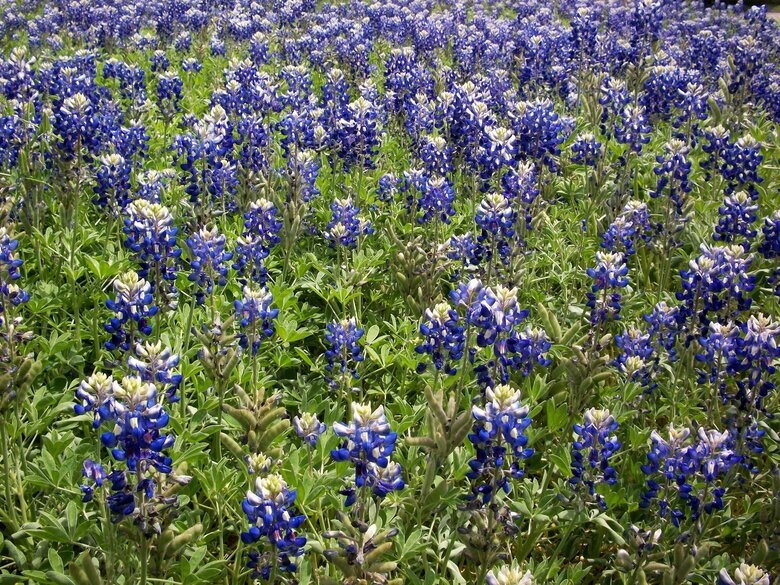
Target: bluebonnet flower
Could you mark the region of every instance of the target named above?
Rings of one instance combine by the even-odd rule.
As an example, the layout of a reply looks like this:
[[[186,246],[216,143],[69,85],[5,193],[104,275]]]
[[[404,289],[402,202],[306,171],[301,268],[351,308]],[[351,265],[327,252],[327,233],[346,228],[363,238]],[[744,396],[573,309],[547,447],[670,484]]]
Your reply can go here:
[[[545,355],[551,346],[544,330],[527,327],[523,333],[517,328],[526,318],[529,311],[519,309],[517,298],[517,288],[510,289],[500,285],[495,288],[484,287],[479,279],[473,279],[467,283],[462,283],[449,294],[457,308],[463,308],[465,312],[465,325],[476,329],[476,342],[478,348],[492,348],[492,354],[486,362],[477,364],[474,370],[481,388],[493,387],[497,384],[506,384],[509,380],[510,370],[520,370],[523,376],[529,375],[535,365],[548,366],[550,362]],[[478,352],[476,348],[468,348],[470,363],[475,363]]]
[[[164,171],[149,170],[142,173],[138,176],[138,189],[136,195],[136,199],[143,199],[150,203],[160,203],[163,190],[168,182],[175,174],[171,168]]]
[[[245,115],[239,121],[237,127],[240,138],[241,149],[237,158],[237,163],[242,172],[246,184],[256,179],[255,174],[268,168],[268,159],[266,155],[270,137],[268,129],[261,116]]]
[[[285,104],[292,107],[293,110],[301,110],[311,94],[312,79],[311,72],[305,65],[286,65],[280,72],[280,77],[287,83],[286,92],[281,95],[281,101]]]
[[[175,394],[182,381],[182,375],[173,371],[179,365],[180,359],[179,354],[173,354],[169,348],[163,346],[161,342],[153,342],[147,341],[143,343],[137,343],[135,347],[135,355],[128,355],[128,367],[140,377],[142,381],[160,384],[165,390],[166,399],[170,403],[176,403],[180,398]]]
[[[386,488],[391,487],[395,491],[404,488],[403,481],[400,477],[400,469],[394,465],[390,470],[394,480],[390,483],[378,483],[380,472],[390,466],[390,457],[394,451],[397,434],[392,432],[382,406],[372,409],[370,404],[352,403],[352,419],[349,424],[333,423],[333,432],[344,440],[338,448],[331,451],[331,457],[336,461],[350,461],[355,467],[355,488],[372,488],[375,494],[383,498],[388,492]],[[357,494],[354,488],[350,487],[341,492],[346,496],[345,505],[350,506],[357,500]]]
[[[481,245],[479,245],[471,232],[468,232],[460,236],[454,235],[450,238],[449,245],[449,251],[446,253],[448,258],[454,260],[461,261],[465,267],[469,268],[481,266],[483,250]],[[459,270],[454,277],[458,278]]]
[[[702,131],[702,136],[708,142],[700,147],[708,156],[705,160],[701,161],[700,165],[705,171],[705,180],[710,181],[712,170],[720,171],[723,157],[730,143],[730,132],[721,125],[717,125],[711,129],[706,129]]]
[[[337,199],[329,206],[332,212],[332,218],[323,234],[325,238],[333,248],[340,246],[352,248],[357,247],[357,240],[359,236],[374,233],[370,222],[359,217],[359,209],[354,206],[351,198]]]
[[[504,190],[504,196],[511,201],[519,211],[523,213],[525,221],[518,224],[518,232],[523,234],[532,229],[532,212],[534,204],[539,194],[539,178],[534,162],[519,162],[504,173],[501,179],[501,184]]]
[[[687,428],[677,429],[670,427],[669,440],[664,440],[655,430],[651,435],[652,444],[647,464],[642,466],[642,471],[648,476],[646,492],[642,496],[641,507],[647,508],[657,499],[660,517],[669,519],[677,528],[688,518],[695,522],[704,510],[708,515],[725,507],[723,499],[726,489],[719,481],[740,458],[733,450],[733,438],[728,431],[698,429],[698,442],[691,444],[686,442],[691,433]]]
[[[658,230],[651,224],[650,215],[646,204],[631,199],[625,206],[606,231],[602,238],[601,246],[610,252],[621,252],[627,258],[635,254],[637,243],[649,244]]]
[[[236,166],[230,158],[234,145],[233,124],[226,111],[220,104],[215,104],[202,120],[193,122],[192,133],[178,135],[174,138],[172,149],[176,152],[175,161],[183,172],[179,181],[186,186],[185,191],[189,196],[190,202],[197,207],[200,223],[205,223],[205,217],[215,202],[221,199],[222,211],[231,210],[235,204],[233,200],[227,201],[237,190]],[[211,197],[202,197],[208,192]]]
[[[287,171],[291,186],[290,195],[287,197],[299,197],[301,201],[308,202],[321,194],[316,185],[316,181],[319,173],[319,159],[313,151],[309,150],[302,150],[297,152],[287,159]]]
[[[589,166],[594,167],[603,155],[603,147],[602,143],[598,141],[592,132],[586,132],[579,135],[572,146],[572,162]]]
[[[485,145],[482,150],[480,156],[480,161],[483,166],[484,170],[482,174],[482,179],[489,180],[493,173],[502,168],[513,166],[514,161],[519,149],[518,141],[512,129],[497,126],[486,130],[486,136]]]
[[[674,205],[674,214],[671,219],[674,224],[664,226],[668,233],[673,233],[679,229],[677,224],[685,221],[685,206],[692,188],[689,179],[692,163],[688,160],[687,155],[690,149],[683,141],[673,139],[665,144],[665,155],[656,155],[657,166],[653,169],[658,178],[655,190],[650,193],[652,198],[658,198],[665,193]]]
[[[167,72],[160,75],[158,79],[157,94],[157,105],[163,117],[163,119],[170,123],[174,116],[179,112],[183,89],[183,83],[177,73],[173,72]]]
[[[150,279],[154,294],[161,300],[165,300],[168,304],[173,305],[178,294],[175,284],[181,250],[176,244],[177,240],[178,228],[173,225],[174,219],[167,208],[157,203],[151,203],[143,199],[137,199],[125,207],[124,232],[127,236],[124,245],[137,255],[137,259],[141,267],[138,273],[141,278]]]
[[[686,442],[691,432],[688,428],[676,429],[670,424],[669,431],[669,440],[664,439],[657,431],[653,430],[651,434],[651,448],[647,455],[648,463],[641,466],[642,472],[651,477],[647,481],[647,491],[643,493],[640,507],[648,508],[657,497],[659,501],[659,513],[662,518],[669,518],[677,527],[685,516],[681,507],[682,503],[675,500],[669,501],[675,496],[675,492],[663,493],[659,499],[659,494],[667,489],[674,490],[680,487],[685,487],[686,492],[691,490],[686,486],[687,464],[683,458],[688,447]],[[663,488],[653,477],[655,473],[660,473],[664,484]],[[683,482],[677,482],[680,477]]]
[[[112,377],[100,372],[96,372],[81,382],[75,393],[77,400],[73,411],[78,415],[82,415],[88,412],[94,412],[92,427],[96,429],[105,421],[112,421],[115,417],[112,398],[113,394],[113,388],[116,383]]]
[[[496,388],[486,388],[486,403],[484,409],[477,406],[472,406],[472,412],[475,422],[469,440],[475,446],[476,456],[469,463],[469,470],[466,475],[472,482],[472,495],[469,499],[480,499],[483,505],[490,503],[500,490],[508,494],[511,488],[509,478],[518,479],[523,476],[522,462],[533,454],[533,449],[527,447],[528,439],[525,431],[530,424],[529,407],[520,405],[520,392],[507,385],[497,385]],[[509,467],[505,469],[505,464],[510,461]]]
[[[250,550],[248,567],[252,569],[252,578],[261,578],[267,581],[271,576],[272,566],[277,566],[280,572],[293,573],[297,571],[296,558],[303,555],[306,538],[296,532],[305,520],[305,515],[296,513],[294,503],[297,495],[296,490],[289,489],[287,484],[279,474],[273,474],[268,476],[256,478],[254,490],[249,490],[242,504],[242,509],[250,525],[248,531],[241,533],[242,542],[246,545],[252,545],[259,542],[262,538],[267,538],[272,548],[269,553],[262,553],[257,550]]]
[[[193,57],[189,57],[182,61],[182,70],[189,73],[197,73],[201,71],[203,66],[201,62],[197,59]]]
[[[144,69],[137,65],[129,65],[116,59],[112,58],[105,61],[103,68],[103,75],[104,79],[116,79],[119,85],[119,93],[121,98],[129,101],[133,104],[138,105],[142,104],[147,100],[145,74]]]
[[[167,71],[170,67],[170,61],[164,51],[157,49],[153,54],[151,60],[151,72],[159,72],[161,73]]]
[[[418,209],[422,212],[422,215],[417,217],[417,221],[421,224],[429,222],[434,218],[448,224],[456,213],[454,208],[455,194],[453,186],[449,180],[443,176],[432,176],[424,179],[418,187],[420,194],[417,204]]]
[[[720,217],[713,236],[714,241],[729,243],[741,243],[747,252],[750,247],[750,241],[757,235],[757,231],[753,226],[757,218],[758,205],[747,191],[739,191],[731,195],[727,195],[722,206],[718,210]]]
[[[651,126],[649,125],[644,106],[631,104],[625,107],[621,112],[621,118],[620,123],[615,123],[614,130],[615,136],[618,142],[627,145],[632,152],[641,153],[643,145],[648,143],[650,139]]]
[[[265,34],[261,31],[257,31],[253,35],[249,43],[249,54],[253,64],[258,67],[267,63],[270,57],[268,40]]]
[[[386,173],[380,177],[376,194],[378,201],[392,202],[395,198],[402,183],[402,180],[391,173]]]
[[[762,231],[763,237],[758,249],[764,259],[777,261],[775,260],[780,257],[780,210],[776,210],[772,215],[765,218],[762,227]],[[780,265],[774,267],[774,269],[769,278],[770,284],[775,284],[775,296],[780,297]]]
[[[475,222],[481,229],[480,234],[477,239],[478,243],[482,246],[485,258],[489,263],[493,261],[496,255],[505,266],[509,263],[513,251],[511,244],[515,231],[515,223],[518,215],[511,205],[511,201],[501,193],[495,192],[487,195],[480,203],[475,214]]]
[[[441,136],[427,136],[420,150],[420,157],[425,165],[427,172],[431,175],[438,174],[444,176],[453,171],[452,153],[452,149],[447,143],[445,138]]]
[[[295,416],[292,421],[292,425],[299,437],[303,439],[309,446],[314,447],[319,438],[326,429],[326,424],[319,421],[316,414],[306,412],[299,416]]]
[[[225,245],[226,239],[224,234],[219,234],[216,225],[211,228],[205,227],[187,239],[186,243],[192,255],[191,266],[192,270],[188,277],[190,281],[196,283],[197,288],[195,294],[198,306],[203,304],[207,295],[211,295],[215,281],[220,286],[225,286],[228,267],[225,263],[234,257],[232,252],[225,252]]]
[[[379,147],[380,132],[377,108],[374,104],[361,96],[347,106],[338,122],[338,126],[336,143],[339,157],[343,160],[345,171],[356,163],[370,169],[374,167],[374,159]]]
[[[414,348],[418,354],[429,354],[437,371],[444,370],[445,374],[452,375],[457,373],[456,365],[462,358],[465,347],[465,333],[458,314],[449,303],[443,302],[438,304],[432,309],[426,309],[425,314],[427,321],[420,325],[420,333],[425,336],[425,341]],[[423,372],[428,365],[421,361],[417,367],[418,374]]]
[[[759,376],[758,369],[769,376],[775,372],[775,360],[780,354],[780,348],[777,343],[780,339],[780,324],[761,314],[750,316],[745,325],[744,342],[741,347],[742,367],[749,363],[752,370],[750,377],[751,382],[756,381]]]
[[[726,147],[722,153],[723,158],[720,169],[722,175],[728,181],[732,190],[739,187],[751,186],[760,183],[763,179],[757,174],[763,158],[761,154],[761,144],[750,135],[746,135]]]
[[[607,75],[601,83],[600,90],[599,104],[603,106],[600,124],[600,128],[602,133],[605,137],[610,138],[615,128],[613,124],[618,116],[623,115],[627,106],[631,103],[631,98],[626,88],[625,82],[621,79]]]
[[[365,359],[359,342],[364,334],[364,330],[357,327],[356,320],[352,318],[332,322],[327,325],[326,341],[330,344],[325,353],[328,363],[325,369],[329,372],[336,370],[336,377],[328,379],[330,385],[335,388],[341,387],[348,388],[349,378],[358,379],[357,365]]]
[[[101,434],[101,444],[109,449],[115,461],[125,463],[126,469],[114,469],[105,477],[110,483],[111,494],[106,498],[113,521],[117,522],[128,516],[133,516],[135,522],[147,537],[160,532],[162,516],[166,511],[176,506],[177,497],[165,492],[169,487],[158,485],[158,478],[150,474],[152,469],[161,474],[165,474],[179,484],[186,484],[190,478],[172,474],[172,459],[164,452],[174,444],[174,435],[161,432],[170,419],[159,401],[155,386],[136,377],[127,376],[119,383],[112,383],[109,399],[112,404],[114,428]]]
[[[589,494],[601,509],[606,509],[607,505],[603,496],[596,491],[596,485],[603,484],[614,485],[617,481],[617,474],[610,461],[612,457],[622,446],[614,434],[619,425],[609,411],[592,408],[586,411],[584,417],[584,424],[574,424],[574,433],[578,437],[573,443],[571,452],[572,458],[571,470],[573,475],[568,482],[575,488],[581,485],[586,486]]]
[[[759,247],[759,252],[767,259],[772,259],[780,257],[780,210],[775,210],[771,216],[764,218],[764,222],[762,227],[763,239]]]
[[[0,116],[0,168],[10,169],[16,166],[24,140],[25,132],[22,118],[15,114],[5,116]]]
[[[108,155],[102,156],[100,160],[100,167],[96,174],[97,183],[93,189],[95,196],[92,202],[103,208],[107,208],[112,215],[125,208],[131,199],[130,190],[131,186],[130,182],[131,166],[121,155],[115,153]]]
[[[704,121],[708,117],[710,93],[705,89],[701,83],[692,82],[688,82],[684,88],[677,88],[677,96],[675,100],[675,106],[680,110],[680,114],[674,119],[673,126],[676,128],[682,128],[686,123],[690,123],[690,131],[694,140],[698,132],[698,125],[697,121]]]
[[[96,487],[102,487],[106,479],[107,475],[102,465],[90,459],[86,459],[83,463],[82,470],[82,474],[87,480],[92,482]],[[82,502],[87,503],[93,500],[94,494],[94,485],[84,484],[80,486],[83,495],[82,498]]]
[[[238,238],[236,246],[235,259],[232,267],[238,272],[241,282],[246,283],[246,276],[254,283],[264,286],[267,280],[267,271],[264,265],[264,260],[269,254],[272,247],[279,243],[280,239],[279,233],[283,223],[276,218],[277,210],[273,203],[262,198],[250,204],[250,210],[244,213],[244,231],[242,236]]]
[[[615,335],[615,344],[622,351],[614,361],[614,365],[632,381],[638,383],[646,394],[650,392],[658,385],[652,379],[656,372],[659,360],[657,355],[654,355],[655,351],[650,333],[644,333],[635,328],[630,328],[621,335]]]
[[[682,289],[676,293],[676,298],[682,302],[681,317],[685,319],[691,319],[690,330],[695,331],[698,325],[701,332],[705,331],[711,320],[725,322],[738,316],[751,307],[752,299],[747,295],[755,288],[755,277],[747,273],[753,261],[753,256],[746,253],[743,247],[738,245],[710,247],[702,243],[701,253],[696,259],[690,261],[688,270],[680,270]]]
[[[100,146],[99,131],[99,118],[95,111],[95,106],[87,96],[80,92],[63,99],[62,103],[53,119],[53,126],[59,139],[58,145],[60,153],[64,160],[71,161],[76,158],[88,160],[92,155],[96,154]]]
[[[540,165],[545,164],[552,172],[558,168],[556,160],[560,153],[560,146],[566,139],[572,130],[572,121],[567,118],[562,118],[554,110],[552,102],[548,100],[538,100],[531,102],[518,102],[514,111],[510,111],[509,116],[512,122],[512,127],[517,138],[519,152],[534,160]]]
[[[264,288],[256,289],[248,285],[243,288],[243,299],[234,301],[234,308],[236,315],[239,319],[239,325],[241,329],[239,336],[239,346],[245,349],[251,348],[251,354],[256,356],[263,338],[271,337],[275,331],[273,320],[278,316],[279,308],[271,308],[274,299],[272,294]]]
[[[262,476],[267,475],[275,462],[272,458],[261,452],[257,452],[245,456],[244,460],[247,465],[247,471],[252,475]]]
[[[149,319],[158,313],[158,308],[155,304],[151,284],[131,271],[121,275],[114,280],[113,285],[116,295],[116,300],[106,300],[106,306],[115,314],[104,327],[106,331],[111,334],[111,339],[104,344],[109,351],[118,349],[126,353],[135,345],[137,334],[148,336],[152,331],[152,326]]]
[[[222,40],[216,36],[211,36],[209,43],[209,47],[210,53],[212,57],[222,57],[226,56],[226,46],[223,40]]]
[[[591,290],[587,295],[588,300],[587,305],[591,310],[590,322],[593,327],[604,324],[611,320],[620,320],[622,294],[618,291],[628,285],[628,268],[622,253],[614,253],[596,252],[596,259],[598,263],[596,267],[587,269],[587,275],[596,281],[591,285]]]
[[[188,31],[182,31],[176,38],[174,42],[174,46],[177,52],[184,53],[188,52],[191,48],[192,42],[192,34]]]
[[[27,302],[30,298],[28,293],[14,283],[21,277],[20,267],[24,264],[22,260],[15,255],[19,244],[18,239],[12,238],[5,227],[0,227],[0,325],[6,325],[5,319],[9,317],[6,314],[19,305]]]
[[[162,473],[171,473],[171,459],[163,454],[163,450],[171,446],[175,440],[172,434],[165,435],[159,431],[167,425],[169,417],[157,400],[157,392],[154,384],[132,376],[127,376],[120,383],[112,385],[112,396],[114,412],[114,430],[102,433],[101,438],[102,444],[111,450],[114,459],[126,462],[129,471],[134,472],[141,466],[142,471],[147,471],[150,466]]]
[[[512,565],[504,565],[498,571],[492,570],[486,575],[486,585],[534,585],[535,582],[530,571],[523,572],[513,561]]]
[[[748,564],[743,562],[738,568],[734,570],[733,579],[726,568],[721,569],[719,573],[719,578],[718,585],[771,585],[771,579],[770,574],[759,567],[755,565]]]

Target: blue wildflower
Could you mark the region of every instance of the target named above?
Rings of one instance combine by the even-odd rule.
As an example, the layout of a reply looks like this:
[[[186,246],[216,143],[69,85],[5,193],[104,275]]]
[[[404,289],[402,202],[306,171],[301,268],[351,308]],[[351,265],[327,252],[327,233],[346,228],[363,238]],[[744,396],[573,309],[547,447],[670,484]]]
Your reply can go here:
[[[527,447],[528,439],[525,431],[531,423],[528,406],[520,406],[520,392],[507,385],[498,385],[486,390],[486,407],[472,406],[472,412],[475,422],[469,440],[475,446],[476,456],[469,463],[469,470],[466,475],[472,481],[473,499],[481,499],[482,504],[488,504],[499,491],[510,492],[509,478],[516,479],[523,477],[522,461],[533,455],[533,449]],[[510,461],[508,468],[504,466]]]
[[[252,571],[252,578],[261,578],[266,580],[270,579],[272,566],[277,566],[279,571],[293,574],[298,569],[295,559],[303,554],[307,538],[296,533],[305,520],[305,515],[296,513],[294,503],[297,495],[296,490],[289,489],[286,482],[277,473],[268,476],[256,478],[255,490],[249,490],[242,504],[242,509],[250,525],[248,530],[240,534],[242,542],[246,545],[253,545],[265,537],[272,548],[270,552],[261,554],[258,550],[250,550],[248,566]]]
[[[244,299],[234,301],[234,308],[236,315],[239,319],[239,326],[241,330],[239,334],[239,345],[245,349],[250,349],[253,356],[257,354],[263,338],[271,337],[275,330],[273,321],[278,316],[279,308],[271,308],[274,299],[272,294],[264,288],[255,289],[247,285],[243,289]]]
[[[586,486],[589,494],[601,509],[606,509],[607,505],[603,496],[596,491],[596,485],[601,484],[614,485],[617,481],[617,474],[610,461],[612,457],[622,446],[614,434],[619,425],[609,411],[592,408],[587,410],[584,416],[584,424],[574,424],[574,433],[578,437],[573,443],[571,452],[572,458],[571,469],[572,475],[568,482],[575,488],[581,485]]]

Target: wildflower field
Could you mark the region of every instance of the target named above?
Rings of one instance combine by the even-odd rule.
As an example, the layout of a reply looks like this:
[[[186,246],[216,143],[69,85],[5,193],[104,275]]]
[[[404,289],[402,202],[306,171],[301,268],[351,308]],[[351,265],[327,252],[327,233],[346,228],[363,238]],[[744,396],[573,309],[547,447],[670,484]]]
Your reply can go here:
[[[780,360],[780,30],[763,9],[675,0],[330,0],[0,0],[0,585],[278,584],[414,585],[659,584],[767,585],[780,582],[780,427],[777,365]]]

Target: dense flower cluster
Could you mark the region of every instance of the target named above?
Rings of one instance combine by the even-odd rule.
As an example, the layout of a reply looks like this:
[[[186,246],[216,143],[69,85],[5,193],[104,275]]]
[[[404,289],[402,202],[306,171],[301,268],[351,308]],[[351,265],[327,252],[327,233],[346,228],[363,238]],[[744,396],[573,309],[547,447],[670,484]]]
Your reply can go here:
[[[381,405],[373,411],[370,404],[352,403],[352,419],[349,424],[334,423],[333,430],[336,435],[344,439],[338,448],[331,451],[331,457],[336,461],[350,461],[355,467],[354,487],[349,487],[342,491],[346,498],[346,505],[351,506],[359,498],[356,490],[369,489],[378,497],[384,497],[391,492],[401,490],[405,486],[400,465],[389,459],[395,449],[397,434],[392,431]]]
[[[587,305],[591,310],[590,319],[591,325],[595,327],[620,318],[622,294],[618,291],[628,285],[628,268],[622,253],[616,253],[596,252],[596,259],[598,263],[596,267],[587,269],[587,273],[594,281],[591,287],[591,291],[587,294]]]
[[[651,448],[647,456],[648,463],[642,466],[642,471],[648,476],[646,492],[642,496],[641,506],[647,508],[657,500],[660,516],[679,528],[685,520],[696,521],[704,510],[708,515],[724,507],[723,497],[727,488],[721,481],[732,466],[740,460],[733,450],[733,438],[729,432],[699,428],[696,442],[689,441],[690,430],[686,428],[676,429],[670,426],[668,440],[654,430],[651,436]]]
[[[360,236],[370,234],[374,231],[370,221],[364,219],[359,216],[359,210],[353,203],[351,198],[334,201],[330,206],[332,213],[332,218],[323,234],[331,247],[342,247],[353,248],[357,246],[357,241]]]
[[[174,220],[168,208],[157,203],[151,203],[141,198],[132,202],[125,208],[124,231],[127,237],[124,243],[137,257],[140,267],[138,275],[149,282],[158,301],[164,301],[170,304],[174,303],[178,293],[175,285],[181,249],[177,247],[178,228],[174,226]]]
[[[290,489],[282,477],[276,474],[256,478],[254,490],[249,490],[242,504],[242,509],[250,525],[247,531],[241,533],[241,540],[246,545],[253,545],[266,537],[272,548],[270,552],[262,553],[253,549],[249,554],[248,567],[252,569],[252,577],[267,580],[271,577],[272,566],[278,566],[279,571],[292,573],[298,571],[295,559],[303,554],[307,539],[296,532],[305,520],[305,515],[297,513],[294,507],[297,492]]]
[[[473,405],[472,412],[475,422],[469,439],[475,448],[476,455],[469,463],[469,471],[466,476],[472,480],[472,498],[481,500],[482,505],[489,503],[500,490],[508,494],[511,488],[509,478],[518,479],[523,476],[522,461],[533,455],[533,449],[527,447],[528,439],[525,431],[530,424],[529,407],[520,405],[520,392],[507,385],[500,385],[486,390],[486,403],[484,409]],[[507,469],[504,465],[511,461]]]
[[[113,286],[116,293],[116,300],[106,300],[106,306],[115,314],[105,326],[106,331],[111,334],[111,339],[105,343],[107,350],[114,350],[119,349],[124,352],[128,352],[135,345],[137,334],[148,336],[152,333],[152,325],[149,319],[158,313],[158,308],[155,303],[151,284],[142,278],[135,272],[126,272],[114,280]]]
[[[523,332],[518,327],[526,318],[529,312],[518,307],[516,287],[511,289],[498,285],[495,289],[486,287],[477,279],[473,279],[467,283],[462,283],[455,289],[451,291],[450,296],[457,310],[465,312],[463,319],[467,329],[475,332],[476,347],[467,348],[470,361],[476,364],[474,370],[480,385],[485,388],[508,383],[511,370],[518,370],[524,375],[528,375],[535,365],[550,365],[546,355],[551,345],[544,330],[527,327]],[[478,362],[478,348],[488,348],[492,350],[486,361]]]
[[[278,315],[280,309],[271,307],[274,300],[273,295],[264,288],[256,289],[246,285],[243,290],[243,298],[234,302],[234,309],[239,322],[240,331],[239,336],[239,344],[242,348],[251,350],[251,355],[256,355],[264,338],[270,337],[275,333],[274,321]]]
[[[357,327],[355,317],[332,322],[327,325],[327,332],[324,339],[330,344],[325,353],[328,363],[326,367],[328,372],[333,372],[333,377],[328,380],[332,387],[337,388],[342,385],[348,389],[349,378],[358,379],[357,365],[364,360],[361,346],[359,342],[364,333],[363,329]]]
[[[464,329],[458,314],[448,302],[438,303],[433,309],[426,309],[425,316],[427,321],[420,325],[420,333],[425,336],[425,341],[414,348],[418,354],[429,354],[437,371],[443,370],[446,375],[453,375],[457,373],[457,364],[463,357],[466,342]],[[423,372],[428,365],[424,362],[419,362],[417,369],[418,373]]]
[[[574,424],[574,432],[577,437],[572,446],[571,454],[572,458],[571,470],[572,475],[568,482],[577,489],[580,485],[586,487],[589,495],[597,504],[599,508],[606,509],[607,505],[605,497],[596,491],[596,486],[600,484],[614,485],[617,481],[617,473],[610,460],[622,445],[614,434],[618,427],[618,423],[608,410],[601,410],[592,408],[586,411],[583,424]]]

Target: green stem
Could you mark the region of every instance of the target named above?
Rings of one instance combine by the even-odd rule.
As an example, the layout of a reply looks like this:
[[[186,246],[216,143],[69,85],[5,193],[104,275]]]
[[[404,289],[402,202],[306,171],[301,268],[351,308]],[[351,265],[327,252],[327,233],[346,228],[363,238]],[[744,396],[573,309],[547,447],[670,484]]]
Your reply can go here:
[[[193,294],[191,301],[185,326],[184,339],[182,345],[180,358],[184,358],[189,349],[189,345],[194,312],[196,304],[196,298]],[[183,422],[186,420],[186,403],[184,389],[185,385],[182,385],[180,392],[180,414]]]
[[[14,529],[19,529],[19,524],[16,507],[12,502],[11,491],[11,480],[9,460],[10,454],[7,431],[5,423],[0,423],[0,437],[2,440],[2,452],[3,458],[4,480],[6,506],[10,513],[11,518],[14,524]]]
[[[141,562],[140,571],[140,585],[146,585],[147,581],[148,565],[149,545],[148,540],[143,534],[141,537],[141,543],[140,564]]]

